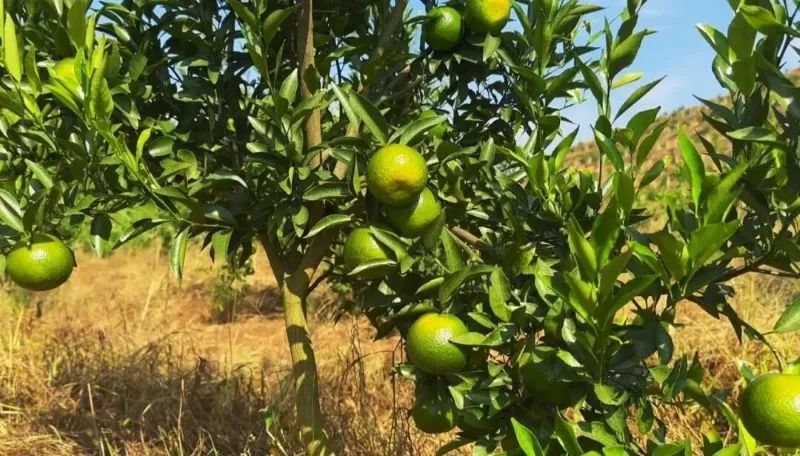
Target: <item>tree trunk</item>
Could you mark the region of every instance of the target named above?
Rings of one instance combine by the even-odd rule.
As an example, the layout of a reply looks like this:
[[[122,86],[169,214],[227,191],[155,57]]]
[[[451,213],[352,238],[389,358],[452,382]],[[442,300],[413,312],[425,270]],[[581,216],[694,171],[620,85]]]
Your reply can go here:
[[[334,454],[329,448],[327,437],[324,432],[319,396],[319,379],[313,347],[308,324],[306,302],[312,278],[337,235],[335,230],[329,230],[316,236],[311,242],[296,269],[288,276],[284,276],[285,265],[279,256],[274,254],[274,246],[266,234],[261,237],[262,245],[266,249],[271,267],[281,291],[281,299],[284,310],[285,323],[292,361],[292,378],[294,390],[298,425],[300,429],[300,438],[309,456],[330,456]]]
[[[295,395],[297,418],[300,429],[300,437],[309,455],[328,455],[327,440],[323,430],[323,421],[319,401],[319,389],[316,362],[305,312],[305,301],[308,287],[292,276],[282,287],[282,301],[284,308],[286,328],[293,366],[292,377]]]

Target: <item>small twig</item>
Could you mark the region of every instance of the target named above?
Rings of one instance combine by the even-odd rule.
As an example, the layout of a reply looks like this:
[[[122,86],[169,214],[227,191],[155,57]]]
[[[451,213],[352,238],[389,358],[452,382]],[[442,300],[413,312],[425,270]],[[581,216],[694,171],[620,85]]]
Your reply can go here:
[[[449,230],[460,239],[483,253],[490,253],[494,252],[495,248],[485,241],[481,239],[475,235],[464,229],[459,227],[454,227]]]

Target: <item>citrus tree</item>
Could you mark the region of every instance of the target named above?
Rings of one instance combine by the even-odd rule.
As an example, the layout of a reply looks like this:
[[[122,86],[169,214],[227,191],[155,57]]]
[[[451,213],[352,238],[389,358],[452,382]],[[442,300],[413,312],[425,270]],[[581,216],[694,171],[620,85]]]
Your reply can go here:
[[[323,280],[345,282],[382,338],[398,332],[406,342],[407,361],[396,370],[418,386],[411,415],[420,430],[435,433],[458,429],[457,438],[440,453],[473,443],[474,454],[692,454],[689,442],[672,442],[653,408],[689,399],[724,415],[740,431],[738,440],[723,443],[710,438],[705,452],[756,452],[756,444],[724,397],[702,388],[703,367],[695,357],[675,355],[670,334],[681,303],[692,301],[716,317],[729,320],[739,335],[768,341],[732,309],[730,279],[752,271],[797,276],[797,131],[796,85],[782,73],[797,28],[786,4],[730,1],[733,20],[727,34],[703,25],[700,29],[718,54],[712,70],[731,96],[730,104],[708,103],[708,122],[725,140],[681,136],[690,202],[667,207],[668,223],[654,227],[638,196],[656,183],[665,163],[647,159],[666,125],[658,122],[659,108],[636,111],[635,106],[656,84],[629,70],[649,32],[636,26],[646,0],[629,0],[618,15],[576,0],[425,2],[425,11],[411,10],[406,0],[236,0],[218,1],[124,0],[91,7],[87,0],[8,1],[0,8],[3,54],[0,87],[0,240],[0,262],[18,284],[34,289],[49,289],[68,279],[72,257],[58,240],[88,223],[98,254],[118,247],[161,224],[177,230],[169,252],[172,269],[180,279],[189,242],[194,238],[218,260],[242,265],[259,245],[264,248],[280,290],[291,351],[300,438],[308,454],[331,454],[318,401],[316,366],[306,313],[307,295]],[[584,101],[598,106],[591,133],[599,150],[597,169],[575,170],[567,158],[579,131],[569,118],[569,108]],[[800,430],[790,426],[752,433],[766,444],[790,446],[797,442],[772,437]],[[791,305],[775,331],[798,330],[800,306]],[[36,265],[37,250],[60,253],[52,274]],[[116,214],[132,207],[148,215],[122,227]],[[786,382],[785,391],[798,395],[796,383]],[[627,90],[620,104],[611,92]]]

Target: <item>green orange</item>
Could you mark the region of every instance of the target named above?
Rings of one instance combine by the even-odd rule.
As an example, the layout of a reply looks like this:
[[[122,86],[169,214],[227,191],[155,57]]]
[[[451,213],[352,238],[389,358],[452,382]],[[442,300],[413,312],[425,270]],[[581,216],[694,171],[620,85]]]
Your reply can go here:
[[[424,27],[426,41],[432,49],[440,51],[449,51],[456,47],[459,43],[463,35],[463,21],[460,12],[451,7],[446,6],[432,9],[428,14]]]
[[[409,361],[418,368],[429,373],[439,375],[454,374],[464,369],[468,360],[467,354],[459,347],[451,342],[452,337],[469,332],[467,326],[456,316],[449,314],[428,313],[416,320],[411,326],[407,334],[406,347]]]
[[[388,206],[405,206],[412,204],[425,187],[428,180],[428,173],[426,161],[422,155],[414,149],[406,145],[394,144],[382,148],[372,156],[368,163],[366,173],[366,179],[368,190],[379,201]]]
[[[511,4],[510,0],[467,0],[465,12],[465,22],[470,29],[475,32],[497,34],[501,32],[509,20],[511,11]]]
[[[391,251],[377,240],[369,227],[365,226],[354,229],[346,239],[343,253],[345,265],[348,271],[351,271],[360,265],[374,261],[391,260],[392,258]],[[380,279],[391,273],[394,267],[386,265],[374,268],[367,269],[357,274],[359,277],[370,280]]]
[[[769,374],[759,377],[749,384],[742,395],[741,404],[741,419],[749,433],[762,443],[778,447],[791,448],[800,447],[800,375],[788,374]]]
[[[424,394],[416,400],[411,412],[412,417],[417,428],[425,433],[434,434],[443,433],[452,430],[455,426],[455,416],[457,410],[453,401],[451,398],[440,398],[431,393]]]
[[[74,267],[74,257],[72,251],[61,241],[53,236],[45,235],[36,235],[30,245],[24,245],[15,249],[7,256],[6,271],[14,282],[21,287],[33,291],[47,291],[59,287],[69,279]]]
[[[418,237],[425,233],[432,224],[438,219],[442,212],[442,209],[436,197],[430,189],[425,188],[417,198],[411,205],[402,207],[387,207],[385,210],[385,216],[391,226],[401,235],[410,238]]]

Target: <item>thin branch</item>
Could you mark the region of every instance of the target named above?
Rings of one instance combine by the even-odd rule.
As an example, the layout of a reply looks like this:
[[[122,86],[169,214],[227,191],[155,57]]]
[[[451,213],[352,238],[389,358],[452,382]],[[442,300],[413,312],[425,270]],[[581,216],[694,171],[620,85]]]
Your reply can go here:
[[[469,245],[475,248],[483,253],[492,253],[495,251],[494,247],[485,241],[481,239],[475,235],[464,229],[459,227],[454,227],[449,230],[454,234],[460,239]]]

